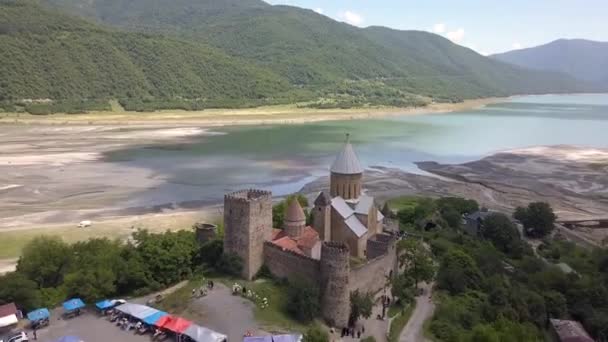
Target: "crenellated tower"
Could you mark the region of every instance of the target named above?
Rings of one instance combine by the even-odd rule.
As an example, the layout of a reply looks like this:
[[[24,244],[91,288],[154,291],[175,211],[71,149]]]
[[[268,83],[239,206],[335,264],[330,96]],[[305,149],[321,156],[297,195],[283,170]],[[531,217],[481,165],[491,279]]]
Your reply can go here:
[[[224,200],[224,252],[238,255],[243,260],[243,267],[242,276],[246,279],[251,280],[259,270],[263,264],[263,256],[264,242],[270,240],[272,235],[272,193],[268,191],[256,190],[244,190],[225,195]]]

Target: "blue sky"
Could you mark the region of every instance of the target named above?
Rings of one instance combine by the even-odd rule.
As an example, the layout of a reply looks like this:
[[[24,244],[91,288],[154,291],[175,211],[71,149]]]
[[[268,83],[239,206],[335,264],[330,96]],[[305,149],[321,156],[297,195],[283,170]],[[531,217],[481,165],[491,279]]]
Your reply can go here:
[[[313,9],[332,18],[362,27],[380,25],[398,29],[412,29],[430,31],[446,36],[455,42],[473,49],[483,54],[494,53],[539,45],[561,38],[582,38],[601,41],[608,41],[608,0],[376,0],[266,0],[273,4],[285,4]]]

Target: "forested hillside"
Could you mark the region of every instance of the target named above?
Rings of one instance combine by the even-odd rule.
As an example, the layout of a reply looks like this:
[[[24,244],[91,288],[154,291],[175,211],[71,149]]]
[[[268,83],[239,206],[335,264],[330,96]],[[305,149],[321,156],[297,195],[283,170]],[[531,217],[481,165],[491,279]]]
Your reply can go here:
[[[519,94],[591,91],[592,87],[563,74],[526,70],[487,58],[434,34],[374,27],[362,29],[338,22],[309,10],[287,6],[272,6],[258,0],[90,0],[37,0],[51,9],[44,10],[32,0],[0,0],[0,42],[4,48],[0,52],[0,107],[13,107],[8,102],[36,99],[87,101],[118,99],[129,109],[141,110],[177,107],[187,109],[213,107],[228,107],[300,102],[313,107],[346,107],[366,105],[423,105],[431,101],[459,101],[463,99]],[[87,19],[77,19],[70,15],[80,15]]]
[[[0,7],[0,61],[0,100],[35,99],[94,99],[113,98],[139,100],[150,98],[177,98],[198,99],[217,102],[241,100],[255,101],[279,95],[290,88],[288,83],[271,72],[233,58],[214,48],[196,43],[138,33],[128,33],[103,29],[91,23],[56,13],[49,12],[33,5],[4,3]]]
[[[582,80],[586,80],[608,88],[608,42],[599,42],[581,39],[560,39],[544,45],[530,48],[517,50],[491,56],[495,59],[524,67],[533,69],[563,72]]]

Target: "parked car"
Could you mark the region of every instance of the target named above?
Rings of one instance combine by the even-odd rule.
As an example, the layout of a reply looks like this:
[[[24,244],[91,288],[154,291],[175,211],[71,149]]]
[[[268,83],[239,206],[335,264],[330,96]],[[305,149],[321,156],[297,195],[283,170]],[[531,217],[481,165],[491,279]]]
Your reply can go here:
[[[27,333],[23,332],[23,331],[12,335],[6,339],[6,342],[24,342],[29,341],[29,340]],[[4,340],[0,340],[0,342],[4,342]]]

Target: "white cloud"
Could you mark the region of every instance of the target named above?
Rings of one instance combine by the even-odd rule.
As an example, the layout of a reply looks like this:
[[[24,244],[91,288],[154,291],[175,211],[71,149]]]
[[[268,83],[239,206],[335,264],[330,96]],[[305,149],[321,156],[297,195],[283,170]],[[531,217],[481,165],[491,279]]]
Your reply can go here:
[[[433,32],[439,34],[441,34],[445,32],[446,27],[444,23],[438,23],[433,26]]]
[[[324,12],[322,8],[316,7],[318,8],[314,8],[314,11],[319,14],[323,14]]]
[[[518,50],[523,48],[523,47],[519,42],[515,42],[512,44],[512,48]]]
[[[455,43],[459,43],[463,41],[465,33],[464,29],[462,28],[460,28],[454,31],[450,31],[446,33],[446,37]]]
[[[347,23],[355,26],[359,26],[364,22],[364,18],[359,14],[349,10],[339,13],[338,18],[341,20]]]

